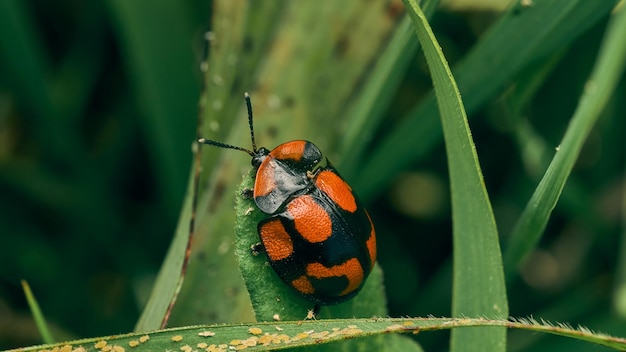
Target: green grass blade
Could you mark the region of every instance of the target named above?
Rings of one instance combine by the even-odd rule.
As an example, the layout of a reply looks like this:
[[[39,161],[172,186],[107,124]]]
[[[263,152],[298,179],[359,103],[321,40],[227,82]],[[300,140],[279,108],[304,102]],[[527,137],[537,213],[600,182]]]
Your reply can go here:
[[[414,38],[412,25],[409,17],[405,16],[400,23],[389,44],[378,61],[372,73],[364,90],[348,113],[350,117],[349,126],[339,147],[339,154],[347,161],[359,159],[364,145],[363,140],[368,138],[363,136],[371,136],[387,108],[398,84],[408,65],[413,58],[418,47],[418,43]],[[353,172],[353,170],[348,171],[344,167],[344,173]],[[355,165],[354,161],[349,165]]]
[[[580,100],[560,145],[538,186],[513,230],[504,258],[507,271],[515,269],[538,241],[559,198],[566,181],[569,176],[587,137],[613,92],[623,72],[626,61],[626,42],[623,37],[626,32],[626,15],[623,6],[615,11],[606,33],[598,57]]]
[[[140,317],[135,326],[134,331],[139,332],[159,329],[172,299],[178,286],[183,261],[189,233],[189,220],[191,217],[191,204],[192,206],[191,192],[193,192],[193,180],[189,179],[187,194],[180,215],[174,238],[169,248],[152,290],[151,294],[145,307],[142,312]],[[193,172],[191,172],[189,177],[193,177]]]
[[[425,17],[414,0],[404,0],[413,21],[432,76],[443,128],[451,185],[454,241],[453,316],[489,316],[504,318],[508,317],[508,307],[497,231],[491,207],[484,184],[473,141],[459,92],[441,49]],[[506,331],[502,328],[455,330],[452,334],[451,351],[503,351],[506,346]]]
[[[351,127],[346,130],[338,149],[338,153],[341,157],[342,174],[349,179],[356,178],[359,171],[361,158],[367,145],[364,141],[371,137],[380,123],[410,63],[415,57],[419,42],[415,39],[411,22],[409,17],[405,16],[400,22],[387,47],[377,61],[372,73],[367,79],[367,83],[348,112],[349,119],[346,124]],[[422,1],[423,11],[429,19],[439,4],[439,0]]]
[[[41,335],[43,342],[47,344],[56,342],[49,328],[45,318],[37,301],[30,288],[29,284],[24,279],[21,282],[22,287],[32,314],[38,329]]]
[[[488,327],[497,327],[523,330],[529,332],[550,334],[577,340],[576,347],[589,346],[580,342],[586,342],[600,346],[622,351],[626,348],[626,339],[593,332],[583,326],[575,329],[565,324],[550,324],[542,320],[541,324],[531,319],[496,320],[464,318],[370,318],[366,319],[341,319],[237,324],[199,325],[142,333],[122,334],[70,341],[53,345],[33,346],[11,350],[12,352],[49,351],[73,351],[78,350],[87,352],[132,350],[136,352],[151,351],[171,351],[210,350],[228,351],[235,350],[258,351],[269,351],[308,347],[307,351],[382,351],[368,343],[374,338],[387,335],[399,337],[398,334],[425,334],[431,331],[444,330],[453,330],[484,329]],[[393,342],[384,346],[386,351],[407,351],[408,344]],[[344,348],[351,343],[360,343],[358,348]],[[492,351],[485,347],[474,351]]]
[[[615,280],[616,281],[613,293],[613,305],[616,312],[623,320],[626,316],[626,191],[622,195],[622,203],[621,219],[622,217],[621,236],[620,241],[621,241],[618,259],[617,273]]]
[[[535,2],[533,6],[512,8],[495,23],[474,48],[454,70],[454,74],[463,97],[466,110],[470,115],[489,99],[502,90],[505,86],[522,68],[536,60],[548,55],[570,43],[584,31],[610,12],[617,1],[559,0]],[[420,103],[382,140],[377,148],[360,164],[360,172],[368,177],[353,180],[353,188],[359,189],[365,202],[372,199],[377,193],[382,191],[391,178],[414,161],[424,156],[441,138],[441,128],[437,120],[437,108],[434,96],[430,95]]]

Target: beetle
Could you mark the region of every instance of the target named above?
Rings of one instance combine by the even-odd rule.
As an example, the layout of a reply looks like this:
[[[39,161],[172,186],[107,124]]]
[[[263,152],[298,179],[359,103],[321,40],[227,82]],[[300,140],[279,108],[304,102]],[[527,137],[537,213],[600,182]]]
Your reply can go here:
[[[352,190],[329,161],[322,154],[318,147],[306,140],[295,140],[284,143],[271,150],[263,147],[257,149],[254,133],[252,107],[249,94],[245,94],[252,149],[245,148],[203,138],[198,138],[198,143],[243,151],[252,157],[251,163],[256,172],[252,196],[257,207],[269,216],[258,223],[257,231],[270,265],[281,280],[301,295],[319,305],[329,305],[343,302],[355,296],[363,286],[376,261],[376,234],[371,218]]]

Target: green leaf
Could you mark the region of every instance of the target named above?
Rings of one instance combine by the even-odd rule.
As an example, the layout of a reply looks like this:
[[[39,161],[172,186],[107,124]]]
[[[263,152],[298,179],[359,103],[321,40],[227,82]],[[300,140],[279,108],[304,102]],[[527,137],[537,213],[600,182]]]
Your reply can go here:
[[[144,333],[136,333],[77,340],[51,345],[42,345],[10,350],[14,352],[47,351],[59,350],[64,351],[75,351],[80,348],[86,352],[107,350],[114,351],[132,350],[136,352],[149,351],[166,351],[207,350],[228,351],[233,350],[260,351],[279,350],[297,347],[309,347],[317,352],[322,346],[331,351],[346,350],[341,348],[350,340],[367,343],[373,338],[391,334],[423,334],[429,331],[453,329],[453,331],[465,330],[469,327],[484,329],[488,327],[508,328],[559,335],[618,350],[626,350],[626,339],[592,332],[585,328],[574,329],[564,324],[553,325],[545,322],[539,323],[529,319],[500,320],[457,318],[377,318],[375,319],[343,319],[307,321],[206,325],[202,325],[169,329]],[[396,342],[390,342],[385,347],[392,351],[406,351],[406,345]],[[370,345],[363,345],[360,350],[381,350]]]
[[[242,183],[236,198],[236,207],[237,218],[235,230],[236,234],[235,251],[243,278],[251,298],[257,321],[297,321],[305,319],[314,308],[313,303],[299,295],[279,278],[269,264],[266,253],[253,254],[251,248],[259,242],[259,236],[257,230],[257,224],[268,216],[258,209],[252,198],[243,197],[244,190],[253,189],[256,170],[251,170]],[[370,274],[364,286],[357,296],[341,304],[321,307],[316,318],[350,318],[383,316],[387,315],[382,272],[377,264]],[[389,341],[388,338],[379,337],[365,341],[350,342],[348,350],[361,349],[371,349],[382,350]],[[415,343],[403,343],[405,351],[410,346],[412,350],[418,348]]]
[[[414,0],[404,0],[415,27],[431,73],[444,133],[451,186],[454,243],[453,314],[458,317],[463,316],[475,317],[482,316],[505,318],[509,315],[497,230],[491,207],[485,187],[462,101],[456,84],[440,47],[425,17]],[[456,330],[452,334],[452,351],[475,351],[479,350],[502,351],[506,348],[506,330],[501,328]]]
[[[253,188],[256,170],[252,170],[245,178],[236,198],[236,211],[237,215],[236,230],[236,252],[240,269],[249,292],[256,315],[258,321],[287,320],[300,320],[306,318],[308,312],[314,308],[314,303],[302,297],[284,283],[275,273],[269,264],[265,252],[253,256],[251,247],[259,242],[259,236],[257,230],[257,224],[268,216],[258,209],[252,198],[247,198],[242,195],[244,190]],[[382,282],[382,272],[377,265],[368,278],[366,284],[356,297],[338,305],[321,307],[319,317],[324,318],[341,318],[382,316],[386,315],[386,304]]]

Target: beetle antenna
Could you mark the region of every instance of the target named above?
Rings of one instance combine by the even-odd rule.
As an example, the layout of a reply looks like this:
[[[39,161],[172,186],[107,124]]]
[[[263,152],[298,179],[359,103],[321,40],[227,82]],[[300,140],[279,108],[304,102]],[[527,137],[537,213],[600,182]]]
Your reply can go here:
[[[197,139],[197,143],[203,144],[210,145],[218,147],[223,148],[238,150],[245,152],[251,156],[255,157],[258,151],[256,145],[254,133],[253,122],[253,116],[251,102],[249,94],[245,92],[244,96],[247,108],[248,116],[249,127],[251,136],[252,146],[252,150],[220,142],[214,140],[210,140],[205,138],[201,138]]]
[[[253,115],[250,97],[248,93],[246,92],[245,91],[244,96],[246,103],[248,115],[249,128],[250,130],[252,145],[253,149],[252,149],[255,153],[257,152],[257,148],[255,140],[253,124]]]
[[[220,142],[203,138],[199,138],[197,141],[198,143],[203,144],[210,145],[218,147],[223,148],[238,150],[245,152],[251,156],[253,157],[256,155],[255,151],[254,151],[244,148]]]

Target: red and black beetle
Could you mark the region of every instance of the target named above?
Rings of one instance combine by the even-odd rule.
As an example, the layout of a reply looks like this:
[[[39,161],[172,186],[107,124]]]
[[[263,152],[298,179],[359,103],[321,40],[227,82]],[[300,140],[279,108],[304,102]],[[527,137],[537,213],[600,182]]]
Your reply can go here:
[[[262,147],[257,149],[254,136],[252,108],[249,96],[246,92],[245,96],[253,150],[201,138],[197,142],[219,147],[244,151],[252,157],[252,166],[257,170],[253,192],[254,200],[258,208],[270,216],[258,223],[257,230],[270,264],[280,278],[299,293],[317,304],[326,305],[340,303],[355,296],[362,287],[376,260],[376,240],[375,231],[369,215],[350,188],[327,159],[322,166],[322,153],[313,143],[303,140],[296,140],[284,143],[271,150]]]

